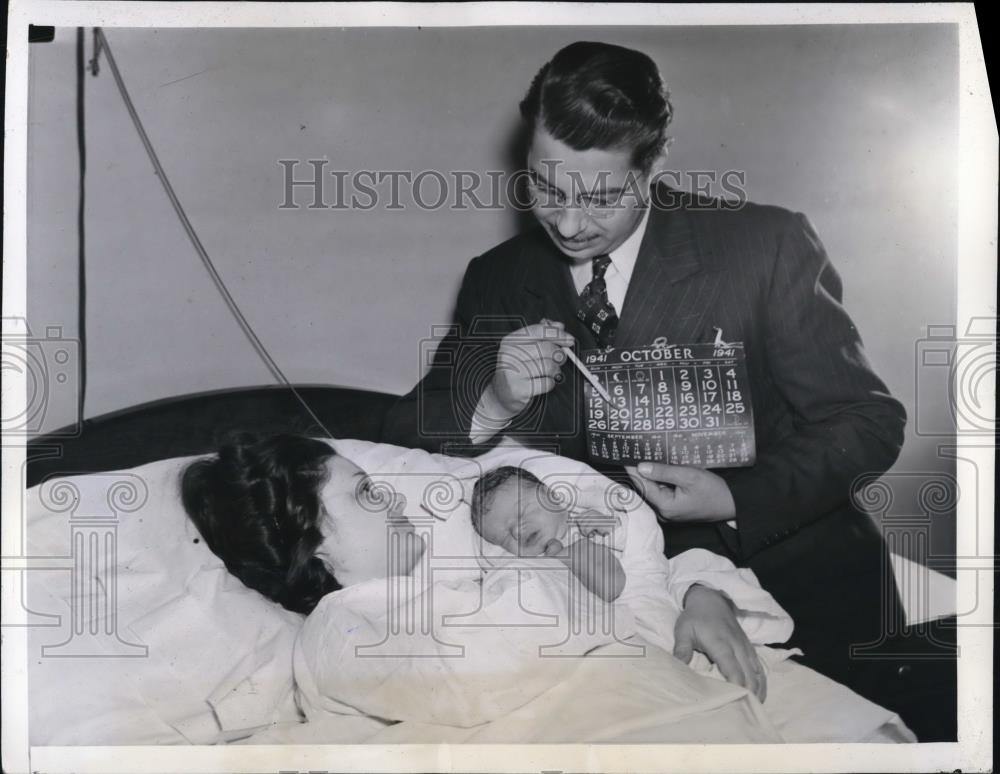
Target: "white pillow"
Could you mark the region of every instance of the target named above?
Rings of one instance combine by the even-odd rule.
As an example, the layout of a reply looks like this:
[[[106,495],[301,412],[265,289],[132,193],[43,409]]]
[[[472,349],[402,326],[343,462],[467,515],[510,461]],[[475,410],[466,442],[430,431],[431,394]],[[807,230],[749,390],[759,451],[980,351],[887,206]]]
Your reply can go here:
[[[180,505],[179,476],[192,457],[154,462],[128,471],[87,475],[49,481],[27,491],[27,554],[67,558],[53,562],[70,569],[27,572],[28,607],[35,613],[59,616],[51,627],[33,627],[29,632],[30,744],[119,744],[210,743],[244,736],[275,721],[299,719],[293,696],[290,655],[303,616],[287,611],[244,586],[207,547]]]

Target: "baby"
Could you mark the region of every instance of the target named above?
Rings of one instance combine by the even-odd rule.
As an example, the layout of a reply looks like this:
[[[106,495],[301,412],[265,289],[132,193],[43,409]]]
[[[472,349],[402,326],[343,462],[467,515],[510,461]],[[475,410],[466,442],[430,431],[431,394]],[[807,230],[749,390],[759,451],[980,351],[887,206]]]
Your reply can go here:
[[[626,578],[622,565],[613,548],[605,544],[613,535],[612,520],[594,511],[586,511],[576,517],[568,508],[562,507],[537,477],[522,468],[506,466],[485,473],[474,486],[471,519],[476,532],[489,543],[520,557],[552,557],[560,559],[590,592],[609,602],[618,598],[625,586]]]
[[[475,531],[486,542],[518,557],[552,557],[560,559],[585,588],[598,597],[626,610],[634,619],[637,630],[646,640],[672,653],[675,642],[674,627],[685,607],[685,597],[695,585],[718,591],[731,602],[741,626],[753,645],[785,642],[792,633],[792,620],[760,585],[750,569],[735,567],[728,559],[702,549],[690,549],[668,560],[664,554],[663,534],[650,508],[632,508],[622,519],[582,507],[575,512],[559,502],[557,483],[550,488],[530,471],[506,465],[481,475],[474,486],[470,517]],[[757,655],[765,664],[784,659],[791,652],[758,646]],[[695,670],[722,676],[701,654],[695,652],[691,665]],[[599,493],[578,490],[579,497],[594,503],[607,503],[609,491],[603,487]]]

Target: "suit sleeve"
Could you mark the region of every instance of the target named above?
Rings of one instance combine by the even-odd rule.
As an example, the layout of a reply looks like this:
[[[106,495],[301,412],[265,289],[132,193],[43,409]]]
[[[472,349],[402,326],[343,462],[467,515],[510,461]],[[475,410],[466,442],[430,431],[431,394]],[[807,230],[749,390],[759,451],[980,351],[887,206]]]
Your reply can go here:
[[[411,392],[397,400],[387,413],[382,425],[382,440],[391,444],[440,452],[450,443],[468,447],[468,453],[481,453],[496,444],[499,434],[489,442],[473,447],[469,441],[471,422],[483,391],[492,378],[499,339],[489,327],[486,303],[488,284],[480,269],[479,259],[473,259],[466,270],[457,299],[453,323],[448,333],[439,343],[429,371]]]
[[[807,217],[795,214],[779,243],[769,291],[766,298],[764,355],[775,385],[792,410],[796,429],[777,445],[759,451],[755,466],[723,472],[735,502],[742,551],[746,558],[796,532],[799,528],[850,502],[853,482],[864,473],[882,473],[894,463],[901,448],[906,417],[904,409],[870,367],[858,332],[841,303],[841,281]]]

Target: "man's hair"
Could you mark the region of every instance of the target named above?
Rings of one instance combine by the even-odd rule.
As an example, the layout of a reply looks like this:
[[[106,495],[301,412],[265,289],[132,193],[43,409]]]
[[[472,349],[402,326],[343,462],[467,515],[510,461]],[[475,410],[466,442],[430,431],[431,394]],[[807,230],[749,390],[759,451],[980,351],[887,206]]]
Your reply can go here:
[[[520,484],[527,483],[541,485],[540,480],[531,473],[521,468],[513,466],[502,466],[486,473],[476,482],[473,492],[471,511],[472,523],[477,533],[482,537],[482,518],[492,504],[497,489],[509,480],[514,479]]]
[[[666,131],[673,114],[668,92],[652,59],[639,51],[599,42],[576,42],[562,49],[539,70],[519,108],[531,134],[539,122],[556,139],[577,150],[600,149],[604,150],[631,149],[633,167],[648,172],[657,157],[667,145]]]

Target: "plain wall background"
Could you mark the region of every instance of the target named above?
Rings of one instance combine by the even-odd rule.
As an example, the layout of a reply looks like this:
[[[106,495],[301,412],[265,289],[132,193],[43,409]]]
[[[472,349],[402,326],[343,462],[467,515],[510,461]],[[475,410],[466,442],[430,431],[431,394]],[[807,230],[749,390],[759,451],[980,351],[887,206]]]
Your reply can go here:
[[[597,39],[642,49],[657,61],[674,97],[672,163],[677,170],[744,170],[749,198],[809,214],[844,280],[846,304],[861,331],[873,365],[915,417],[916,345],[930,326],[955,320],[957,237],[958,50],[956,28],[937,24],[821,27],[329,29],[105,30],[129,90],[175,189],[209,253],[256,332],[290,380],[404,392],[422,375],[418,341],[447,320],[468,259],[515,233],[518,220],[509,212],[309,210],[309,192],[298,192],[299,210],[279,210],[285,191],[279,159],[299,159],[298,177],[311,173],[307,159],[329,159],[328,170],[504,170],[518,102],[538,68],[560,47],[577,39]],[[221,300],[168,203],[103,60],[99,77],[87,77],[88,417],[160,397],[272,381]],[[28,323],[37,335],[55,324],[74,337],[77,325],[76,241],[75,32],[60,28],[54,42],[31,46],[29,96]],[[936,452],[940,439],[917,436],[912,421],[897,471],[949,471],[954,466]],[[53,388],[43,430],[57,428],[73,419],[75,397]],[[921,404],[920,412],[948,414],[944,390],[938,390],[937,405]]]

